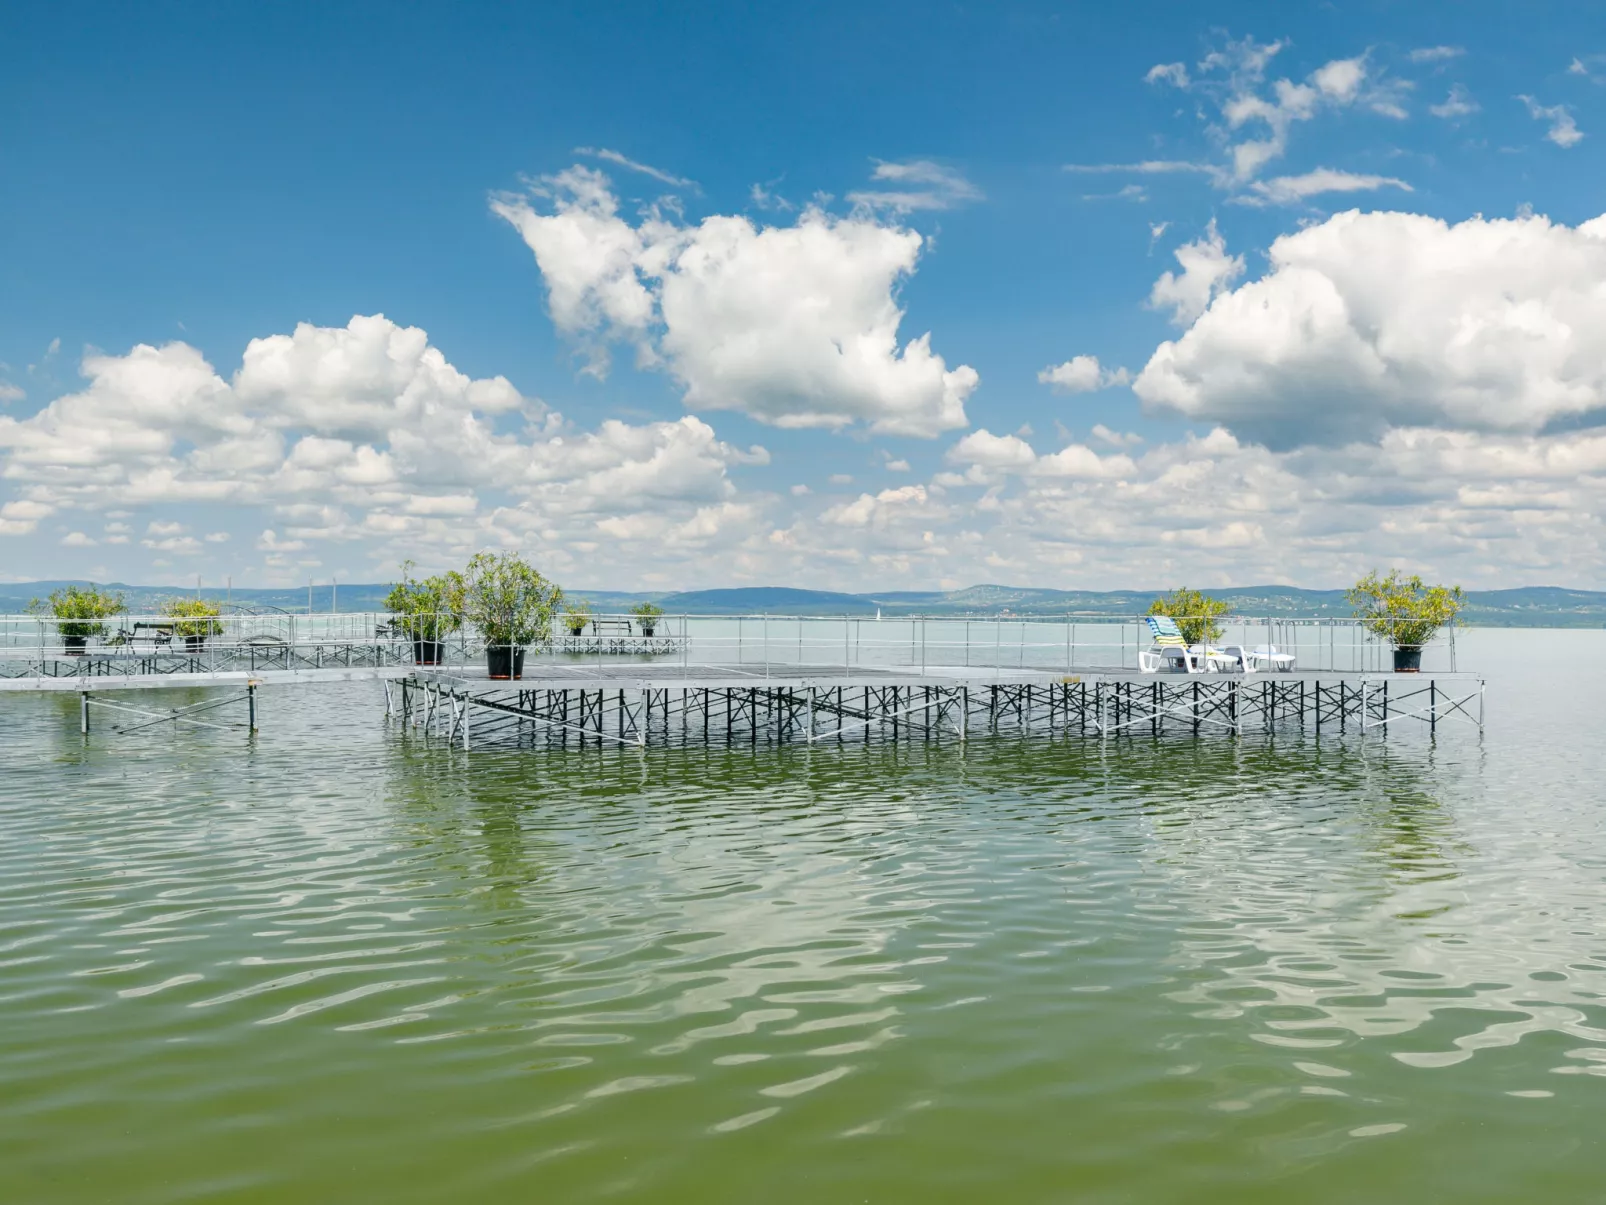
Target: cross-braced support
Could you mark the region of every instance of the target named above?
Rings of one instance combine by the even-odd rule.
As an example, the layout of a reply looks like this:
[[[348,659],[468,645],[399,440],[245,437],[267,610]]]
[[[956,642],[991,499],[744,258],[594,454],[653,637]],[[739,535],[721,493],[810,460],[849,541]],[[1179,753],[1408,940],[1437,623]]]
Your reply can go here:
[[[258,729],[257,683],[249,682],[243,691],[213,696],[178,708],[155,709],[113,700],[88,690],[80,691],[80,731],[87,737],[92,731],[92,709],[101,709],[134,718],[109,725],[111,732],[130,733],[165,724],[182,725],[219,731],[243,729],[253,735]],[[246,722],[218,722],[196,718],[243,701],[246,705]]]
[[[398,687],[401,715],[422,715],[421,728],[469,746],[470,712],[476,744],[514,743],[547,747],[705,742],[815,744],[846,741],[967,739],[975,728],[992,733],[1075,733],[1100,736],[1220,733],[1232,735],[1290,727],[1385,732],[1405,719],[1470,722],[1481,728],[1483,683],[1477,679],[1421,680],[1400,688],[1392,679],[1359,677],[1337,681],[1260,675],[1135,675],[1129,674],[993,681],[937,679],[694,681],[664,686],[647,681],[502,683],[437,676],[405,680]]]

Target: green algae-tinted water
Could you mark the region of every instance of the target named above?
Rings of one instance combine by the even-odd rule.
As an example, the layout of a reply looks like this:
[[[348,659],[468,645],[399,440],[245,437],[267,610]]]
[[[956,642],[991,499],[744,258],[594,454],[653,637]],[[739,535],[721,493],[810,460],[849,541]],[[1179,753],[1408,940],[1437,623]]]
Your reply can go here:
[[[1490,731],[1336,738],[981,740],[950,746],[464,754],[384,729],[376,685],[269,693],[262,736],[250,748],[235,734],[77,736],[76,699],[0,698],[0,1202],[698,1201],[1457,1202],[1596,1199],[1606,1172],[1606,804],[1601,633],[1464,635],[1461,658],[1490,674]]]

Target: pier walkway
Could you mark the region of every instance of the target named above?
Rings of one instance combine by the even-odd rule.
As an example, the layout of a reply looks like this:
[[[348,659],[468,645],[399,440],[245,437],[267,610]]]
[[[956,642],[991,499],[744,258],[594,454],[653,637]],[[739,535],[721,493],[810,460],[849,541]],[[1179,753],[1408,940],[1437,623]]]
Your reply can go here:
[[[111,728],[126,732],[164,722],[256,729],[259,688],[363,680],[382,681],[388,720],[469,748],[499,745],[545,748],[690,743],[814,743],[881,739],[968,740],[985,733],[1117,735],[1274,730],[1386,732],[1403,722],[1483,726],[1484,679],[1456,668],[1453,630],[1425,653],[1423,674],[1394,674],[1383,669],[1388,652],[1349,621],[1241,620],[1239,638],[1224,649],[1276,648],[1295,657],[1290,669],[1243,671],[1249,657],[1210,673],[1142,672],[1135,665],[1145,632],[1133,619],[809,619],[766,617],[673,617],[656,638],[557,641],[529,651],[520,681],[492,680],[485,672],[483,643],[460,632],[445,646],[443,666],[416,664],[414,643],[390,633],[384,617],[297,616],[299,630],[280,637],[228,631],[193,647],[132,649],[99,643],[71,651],[41,631],[36,640],[6,639],[0,618],[0,692],[79,693],[81,729],[89,733],[92,708],[116,712]],[[122,694],[181,688],[214,692],[164,711]]]
[[[387,715],[470,747],[491,742],[537,745],[803,742],[890,739],[965,739],[985,733],[1075,733],[1097,736],[1136,733],[1267,730],[1289,725],[1321,731],[1384,731],[1404,720],[1483,726],[1484,681],[1475,675],[1449,672],[1407,675],[1331,671],[1181,674],[1090,667],[1074,673],[999,667],[855,667],[779,664],[571,667],[540,662],[516,682],[491,680],[478,669],[420,669],[386,684]]]

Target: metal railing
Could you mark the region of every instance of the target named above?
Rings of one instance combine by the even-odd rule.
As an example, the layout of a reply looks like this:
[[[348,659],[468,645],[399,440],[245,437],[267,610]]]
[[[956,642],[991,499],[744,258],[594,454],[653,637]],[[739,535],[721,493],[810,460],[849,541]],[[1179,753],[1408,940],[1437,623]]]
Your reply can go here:
[[[1068,616],[1042,617],[665,615],[651,622],[651,633],[634,614],[591,615],[579,637],[557,624],[551,639],[530,647],[530,656],[569,662],[633,657],[649,662],[671,658],[684,664],[768,667],[1090,670],[1139,668],[1139,652],[1155,645],[1143,616]],[[0,616],[0,663],[45,665],[81,658],[111,670],[121,663],[207,670],[333,664],[407,665],[438,652],[445,664],[467,664],[482,657],[486,641],[470,624],[441,633],[439,650],[420,648],[414,633],[430,629],[415,617],[404,620],[380,611],[315,614],[225,614],[208,621],[156,615],[118,615],[87,623],[32,615]],[[1381,672],[1392,668],[1392,646],[1355,619],[1228,616],[1215,619],[1221,634],[1209,641],[1210,650],[1288,653],[1299,671]],[[1447,625],[1423,650],[1422,669],[1432,672],[1456,671],[1455,628]],[[73,672],[71,664],[41,672]]]

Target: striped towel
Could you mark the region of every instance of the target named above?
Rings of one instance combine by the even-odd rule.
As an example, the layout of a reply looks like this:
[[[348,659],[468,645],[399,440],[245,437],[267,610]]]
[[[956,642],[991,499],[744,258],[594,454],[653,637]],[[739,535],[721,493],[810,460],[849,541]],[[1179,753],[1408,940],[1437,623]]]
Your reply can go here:
[[[1146,621],[1154,636],[1156,645],[1163,647],[1187,648],[1187,644],[1174,619],[1168,616],[1148,616]]]

